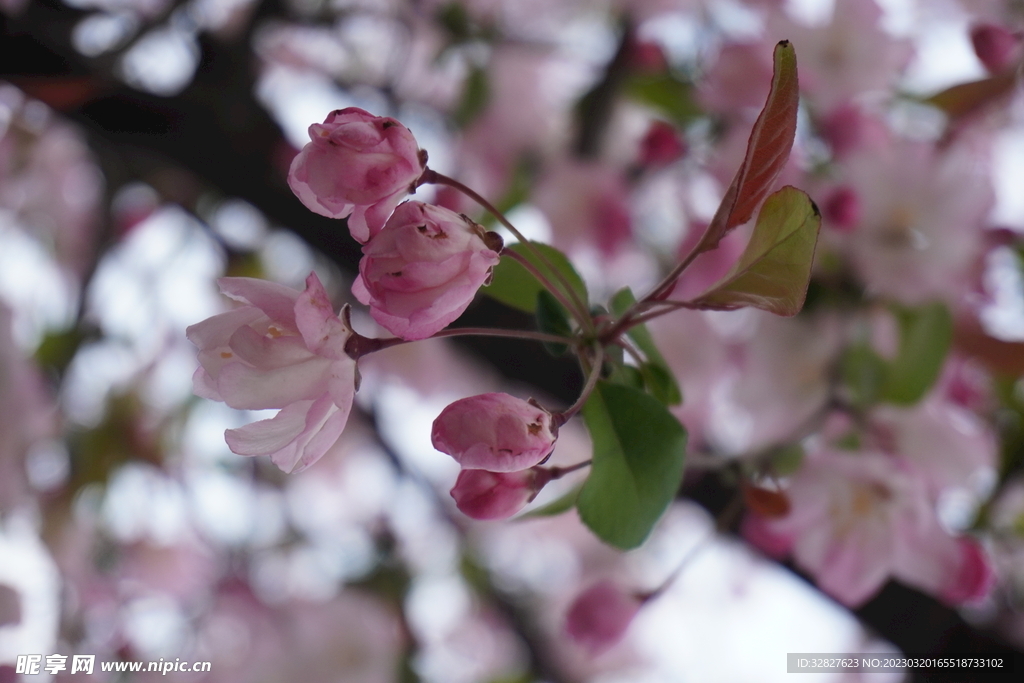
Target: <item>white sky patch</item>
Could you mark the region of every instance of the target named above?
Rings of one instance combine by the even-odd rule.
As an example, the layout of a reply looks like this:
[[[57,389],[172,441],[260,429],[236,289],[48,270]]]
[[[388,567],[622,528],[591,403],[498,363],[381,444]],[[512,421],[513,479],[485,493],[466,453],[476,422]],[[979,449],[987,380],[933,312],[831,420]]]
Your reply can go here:
[[[262,244],[266,237],[269,229],[268,221],[259,210],[251,204],[241,199],[233,198],[221,203],[217,206],[209,220],[211,227],[231,246],[240,249],[253,249]]]
[[[378,413],[381,434],[387,442],[407,464],[433,482],[450,486],[454,484],[459,467],[453,458],[437,451],[431,444],[431,431],[433,421],[450,402],[461,397],[441,395],[424,396],[413,390],[394,383],[381,384],[374,406]]]
[[[182,337],[186,326],[222,310],[222,301],[210,283],[223,270],[223,258],[217,246],[196,220],[179,208],[167,206],[160,209],[133,230],[123,242],[105,256],[96,275],[89,293],[90,310],[108,335],[125,341],[146,356],[163,351],[169,337]]]
[[[929,95],[956,84],[984,78],[987,74],[974,52],[969,35],[969,25],[967,17],[953,18],[948,17],[928,22],[925,29],[920,29],[915,38],[915,56],[905,74],[902,85],[912,93]]]
[[[507,212],[506,218],[529,240],[550,243],[552,236],[552,230],[546,215],[532,203],[522,203]],[[517,238],[503,226],[499,225],[494,228],[502,237],[508,245],[519,241]]]
[[[151,30],[140,38],[123,56],[120,66],[121,75],[125,82],[134,88],[162,96],[173,96],[185,89],[191,81],[199,62],[200,52],[194,34],[184,29],[171,26],[165,26]]]
[[[19,623],[0,627],[0,664],[14,665],[18,655],[35,653],[50,654],[55,649],[60,612],[60,578],[57,567],[33,528],[31,521],[23,514],[10,514],[0,528],[0,584],[13,589],[19,596],[21,619]],[[52,680],[52,676],[44,672],[34,678],[43,683]]]
[[[338,88],[331,79],[315,72],[299,70],[279,65],[273,65],[266,69],[256,85],[257,98],[272,112],[275,119],[281,126],[287,139],[298,150],[310,141],[308,129],[311,124],[322,122],[331,111],[356,105],[374,113],[382,113],[385,103],[381,95],[371,96],[369,91],[360,91],[361,97]]]
[[[264,268],[268,279],[300,289],[304,289],[304,281],[313,269],[315,262],[314,254],[307,243],[293,233],[285,230],[276,230],[270,234],[260,252],[260,261]]]
[[[254,532],[255,508],[256,503],[252,487],[239,478],[222,471],[208,469],[188,479],[189,501],[193,520],[202,531],[215,542],[227,546],[238,546],[244,544]]]
[[[663,595],[643,608],[627,635],[630,645],[649,663],[655,675],[647,680],[699,681],[706,683],[733,681],[788,681],[792,677],[786,673],[786,652],[855,653],[865,651],[897,652],[888,643],[871,642],[854,616],[784,569],[759,557],[742,543],[715,535],[695,554],[680,576]],[[674,513],[673,533],[682,539],[677,545],[679,554],[692,547],[712,529],[706,515]],[[808,681],[836,681],[842,674],[804,674]],[[898,673],[878,680],[896,681],[902,678]]]
[[[82,345],[69,366],[61,387],[61,401],[64,412],[68,419],[80,425],[96,426],[104,414],[106,397],[111,391],[124,389],[141,365],[138,357],[122,344],[109,341]]]
[[[19,229],[12,214],[0,209],[0,295],[13,309],[13,334],[17,343],[25,349],[34,348],[47,331],[64,329],[72,323],[77,306],[77,288],[72,278],[61,270],[54,259],[39,242]]]
[[[191,14],[200,28],[216,31],[229,26],[233,20],[237,19],[239,15],[247,10],[249,6],[253,4],[254,0],[194,0],[190,6]]]
[[[986,258],[986,269],[983,276],[984,287],[989,296],[989,302],[982,306],[979,317],[983,327],[987,333],[999,339],[1014,342],[1024,341],[1024,274],[1019,256],[1011,248],[1001,247],[989,253]]]
[[[797,20],[809,26],[823,26],[828,24],[834,12],[835,0],[787,0],[785,8],[788,14]]]
[[[902,36],[912,33],[915,29],[915,24],[917,16],[916,0],[875,0],[884,12],[881,21],[882,27],[893,35]]]
[[[182,538],[187,529],[187,508],[184,493],[179,483],[149,465],[132,463],[122,467],[113,474],[106,489],[100,513],[105,526],[114,537],[126,543],[148,539],[160,545],[170,545]]]
[[[464,581],[457,575],[448,573],[440,575],[418,577],[412,584],[405,600],[405,612],[418,641],[424,641],[429,644],[441,641],[453,630],[459,626],[461,621],[468,618],[472,601],[470,593]]]
[[[1024,232],[1024,170],[1024,107],[1020,107],[1017,125],[997,132],[993,144],[993,177],[996,200],[990,219],[995,225],[1011,227],[1019,232]]]
[[[152,595],[139,598],[126,604],[122,611],[125,626],[124,631],[127,638],[144,659],[154,660],[160,657],[171,657],[181,652],[189,633],[190,625],[186,616],[177,602],[168,595]]]
[[[138,28],[139,23],[137,18],[129,13],[95,13],[84,18],[74,28],[72,34],[72,43],[79,52],[88,57],[95,57],[104,53],[118,48],[134,35]]]

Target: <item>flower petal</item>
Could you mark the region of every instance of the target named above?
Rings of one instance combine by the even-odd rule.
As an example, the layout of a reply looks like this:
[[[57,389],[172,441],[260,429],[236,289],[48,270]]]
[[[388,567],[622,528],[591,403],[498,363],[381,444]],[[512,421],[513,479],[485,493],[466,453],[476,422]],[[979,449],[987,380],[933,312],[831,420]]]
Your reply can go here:
[[[225,365],[221,372],[217,387],[227,405],[241,409],[258,409],[281,408],[300,400],[311,400],[325,394],[327,385],[326,371],[332,361],[319,357],[311,357],[309,361],[270,370],[261,370],[236,361]]]
[[[275,322],[284,326],[290,330],[294,330],[294,306],[299,294],[296,290],[280,284],[255,278],[225,277],[217,281],[222,293],[236,300],[250,304],[261,310]]]
[[[345,326],[335,313],[323,285],[315,273],[311,273],[306,280],[306,290],[298,297],[294,308],[296,324],[309,350],[321,356],[336,360],[346,357],[345,344],[350,335]]]

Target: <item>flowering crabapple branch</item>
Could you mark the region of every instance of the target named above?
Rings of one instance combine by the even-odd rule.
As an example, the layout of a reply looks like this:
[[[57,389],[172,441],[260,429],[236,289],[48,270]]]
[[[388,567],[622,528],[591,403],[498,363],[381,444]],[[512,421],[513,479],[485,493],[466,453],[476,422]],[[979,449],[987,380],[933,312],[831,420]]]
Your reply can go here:
[[[591,311],[585,284],[564,253],[529,241],[490,202],[462,183],[429,169],[412,133],[398,121],[353,108],[335,111],[309,129],[311,141],[293,161],[288,180],[297,197],[314,212],[347,220],[351,236],[362,244],[362,257],[351,293],[394,338],[372,339],[353,331],[347,306],[336,315],[319,280],[311,273],[303,293],[272,283],[237,278],[222,279],[221,290],[245,305],[188,328],[188,336],[200,349],[195,393],[243,409],[279,408],[277,416],[227,433],[231,450],[242,455],[268,455],[286,472],[310,466],[333,445],[342,431],[358,387],[358,360],[364,355],[425,338],[467,335],[506,337],[541,341],[555,355],[572,352],[587,379],[576,401],[563,412],[552,412],[536,402],[497,392],[467,397],[448,405],[432,424],[431,441],[436,449],[451,456],[463,468],[450,492],[460,510],[477,519],[502,519],[518,512],[550,481],[585,464],[566,469],[543,466],[554,452],[560,426],[580,413],[594,443],[589,473],[575,502],[582,520],[605,542],[625,550],[641,544],[678,491],[685,460],[687,431],[668,408],[682,402],[682,391],[644,323],[679,308],[724,309],[753,306],[782,315],[794,315],[803,304],[821,216],[805,193],[789,186],[767,196],[789,154],[796,122],[796,66],[792,48],[785,40],[776,47],[772,90],[751,134],[743,163],[698,247],[671,270],[655,289],[638,302],[627,287]],[[690,302],[666,300],[678,277],[701,252],[713,249],[727,232],[749,219],[760,208],[749,244],[728,275]],[[482,288],[496,298],[535,315],[539,331],[477,328],[448,329]],[[444,207],[404,198],[423,183],[450,185],[494,215],[523,243],[506,249],[499,235]]]

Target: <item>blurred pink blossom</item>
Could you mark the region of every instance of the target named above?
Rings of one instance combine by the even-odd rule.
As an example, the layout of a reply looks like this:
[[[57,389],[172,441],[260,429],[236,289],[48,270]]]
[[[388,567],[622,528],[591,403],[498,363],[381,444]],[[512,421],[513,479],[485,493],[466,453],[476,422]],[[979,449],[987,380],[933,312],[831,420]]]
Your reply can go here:
[[[947,533],[939,524],[924,482],[912,466],[899,458],[868,451],[846,452],[821,450],[810,454],[801,470],[793,477],[788,491],[794,508],[786,518],[764,522],[773,534],[792,537],[794,560],[812,575],[823,590],[847,606],[856,607],[872,597],[890,576],[946,600],[974,598],[982,588],[984,570],[979,567],[985,560],[974,547]]]
[[[240,455],[266,455],[285,472],[301,471],[320,459],[340,436],[347,420],[355,391],[356,362],[345,353],[344,345],[352,332],[334,313],[324,288],[315,274],[309,274],[304,293],[271,282],[247,278],[223,278],[218,281],[223,293],[245,305],[188,327],[185,334],[199,349],[200,366],[193,377],[195,394],[241,409],[282,409],[276,417],[226,431],[225,438],[232,451]]]
[[[972,412],[957,404],[944,400],[936,391],[914,406],[905,408],[887,405],[876,407],[870,417],[872,429],[881,446],[904,457],[918,468],[921,477],[934,493],[946,487],[967,485],[971,476],[985,469],[993,470],[997,465],[999,451],[997,437],[991,426]]]
[[[458,400],[446,407],[433,423],[431,438],[435,449],[450,455],[466,469],[484,469],[494,472],[514,472],[530,468],[546,459],[554,447],[558,432],[550,413],[536,404],[502,393],[489,393]]]
[[[860,209],[858,196],[854,190],[845,185],[834,190],[826,199],[822,207],[823,215],[828,225],[839,231],[844,232],[853,229],[860,220]]]
[[[450,210],[416,201],[401,204],[381,231],[364,246],[359,277],[353,285],[352,292],[360,302],[370,305],[372,318],[391,332],[404,339],[414,340],[427,338],[450,324],[468,307],[480,286],[489,280],[492,268],[498,263],[500,247],[481,226]]]
[[[687,152],[686,142],[681,138],[675,127],[668,123],[660,120],[653,120],[641,142],[639,158],[640,166],[658,168],[668,165],[680,158]]]
[[[982,23],[971,27],[970,38],[976,54],[987,70],[993,74],[1001,72],[1020,58],[1020,50],[1021,38],[1000,24]]]
[[[767,32],[772,40],[786,38],[792,41],[799,56],[799,72],[801,91],[815,109],[828,109],[864,93],[890,91],[899,80],[912,55],[911,43],[907,40],[895,37],[881,26],[882,10],[874,0],[836,0],[830,24],[823,26],[808,26],[792,21],[782,13],[773,13]]]
[[[361,109],[351,107],[331,112],[323,124],[312,124],[309,129],[311,141],[292,162],[288,178],[289,186],[305,206],[316,213],[333,218],[347,218],[351,234],[358,242],[365,243],[379,231],[402,198],[412,191],[425,166],[425,156],[420,153],[412,133],[395,119],[372,115]]]
[[[632,236],[628,191],[622,172],[608,165],[599,163],[563,160],[551,165],[548,171],[538,182],[533,201],[544,213],[552,227],[555,245],[568,249],[584,244],[596,244],[604,254],[611,255]]]
[[[565,623],[566,632],[572,640],[584,648],[592,655],[598,655],[609,649],[620,641],[642,605],[642,601],[637,597],[628,593],[620,586],[609,580],[603,580],[593,585],[576,597],[568,611]]]
[[[837,105],[826,112],[818,122],[819,130],[822,137],[829,145],[834,156],[838,159],[845,157],[850,153],[866,147],[873,148],[883,146],[889,142],[889,134],[883,121],[868,113],[861,107],[848,101]]]
[[[982,251],[984,222],[994,199],[984,153],[964,145],[938,150],[930,144],[907,141],[895,141],[884,149],[853,154],[842,163],[842,173],[847,184],[859,199],[860,220],[842,242],[841,249],[848,254],[869,292],[912,305],[938,298],[957,304],[972,287],[972,273]]]

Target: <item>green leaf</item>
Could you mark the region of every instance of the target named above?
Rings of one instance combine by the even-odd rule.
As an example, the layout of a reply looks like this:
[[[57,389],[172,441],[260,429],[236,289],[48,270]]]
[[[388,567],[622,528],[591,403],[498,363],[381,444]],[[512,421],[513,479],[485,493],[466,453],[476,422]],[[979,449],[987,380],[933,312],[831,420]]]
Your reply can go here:
[[[490,88],[487,71],[479,67],[473,67],[467,75],[461,99],[452,115],[452,119],[458,128],[465,128],[476,119],[486,106],[490,97]]]
[[[507,305],[531,313],[535,313],[539,292],[545,289],[530,272],[517,262],[508,256],[504,256],[494,269],[491,284],[481,290],[486,294]],[[549,263],[567,279],[582,301],[587,302],[587,293],[585,285],[567,257],[557,249],[541,243],[531,243],[542,253]],[[523,256],[543,273],[552,281],[556,280],[549,268],[538,260],[536,256],[524,245],[520,243],[508,246],[505,250],[511,250]]]
[[[850,400],[856,407],[867,407],[877,402],[887,371],[887,365],[884,359],[875,352],[866,341],[848,347],[842,359],[842,370],[843,382],[850,394]]]
[[[539,331],[560,336],[571,337],[572,333],[568,313],[553,295],[543,288],[537,294],[536,317]],[[554,356],[562,356],[569,352],[569,348],[566,344],[543,342],[545,349]]]
[[[637,345],[648,361],[639,368],[647,387],[653,395],[667,405],[680,405],[683,399],[681,390],[671,369],[658,348],[645,324],[632,326],[627,332],[627,336]],[[621,315],[637,301],[630,288],[626,287],[616,293],[609,302],[614,315]]]
[[[702,308],[728,310],[750,305],[782,316],[793,316],[801,310],[806,295],[821,219],[818,209],[804,192],[787,185],[769,197],[760,211],[752,236],[739,260],[725,277],[692,302]]]
[[[613,364],[613,369],[607,376],[607,381],[626,386],[642,391],[645,389],[645,382],[643,374],[637,367],[619,363],[621,364]]]
[[[773,452],[770,457],[771,466],[775,475],[780,476],[787,476],[796,472],[800,467],[805,456],[804,450],[798,442],[780,447]]]
[[[575,487],[561,496],[543,506],[535,509],[516,517],[513,521],[517,521],[542,517],[555,516],[563,513],[573,508],[575,505],[581,489],[582,485]]]
[[[662,403],[669,406],[682,404],[682,395],[675,377],[667,367],[651,362],[640,365],[640,373],[649,392]]]
[[[625,91],[630,98],[658,109],[673,120],[677,124],[684,127],[703,113],[694,100],[692,86],[670,73],[634,75],[627,81]]]
[[[582,410],[594,446],[592,470],[578,497],[577,506],[581,519],[597,536],[610,545],[623,549],[635,548],[641,545],[677,493],[682,477],[686,444],[686,430],[661,402],[642,391],[600,380]]]
[[[952,341],[952,317],[943,303],[934,303],[914,308],[894,306],[893,311],[900,327],[900,342],[897,357],[888,364],[885,379],[880,392],[881,400],[902,405],[910,405],[918,402],[938,378]]]
[[[750,219],[759,203],[765,198],[788,159],[795,136],[799,96],[799,90],[795,49],[789,41],[783,40],[776,45],[774,52],[773,78],[768,98],[754,125],[748,142],[744,159],[697,248],[698,253],[714,249],[727,233]]]

